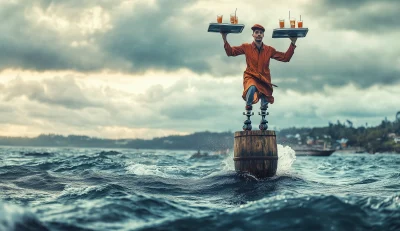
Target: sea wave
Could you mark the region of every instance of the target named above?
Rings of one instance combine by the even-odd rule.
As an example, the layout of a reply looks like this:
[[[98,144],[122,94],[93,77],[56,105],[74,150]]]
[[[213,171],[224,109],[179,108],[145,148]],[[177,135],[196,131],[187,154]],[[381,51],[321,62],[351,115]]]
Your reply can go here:
[[[400,230],[399,176],[398,165],[400,159],[399,155],[337,154],[322,158],[296,157],[291,147],[278,145],[278,171],[275,177],[259,179],[249,174],[239,174],[235,172],[232,152],[227,155],[211,155],[192,158],[193,151],[147,150],[76,149],[70,148],[0,148],[0,191],[0,230],[97,230],[101,231],[124,230],[266,230]]]
[[[26,231],[41,230],[45,231],[49,229],[41,223],[42,222],[29,210],[17,205],[5,203],[0,201],[0,230],[5,231]]]
[[[264,230],[266,226],[271,230],[341,230],[345,231],[362,230],[397,230],[400,228],[399,213],[376,216],[378,215],[359,205],[349,203],[344,199],[333,196],[296,197],[276,196],[243,205],[231,210],[199,217],[194,216],[181,218],[173,221],[168,221],[158,225],[150,227],[145,227],[139,230],[165,230],[168,226],[173,230],[192,230],[202,226],[201,230]]]

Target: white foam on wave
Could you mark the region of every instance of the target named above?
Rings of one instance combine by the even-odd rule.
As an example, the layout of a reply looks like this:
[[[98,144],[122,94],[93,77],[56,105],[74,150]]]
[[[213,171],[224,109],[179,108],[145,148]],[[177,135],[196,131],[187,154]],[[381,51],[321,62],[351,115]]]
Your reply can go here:
[[[97,190],[101,190],[101,187],[103,186],[89,186],[75,187],[68,185],[67,185],[59,196],[59,197],[68,196],[81,196],[86,195],[92,192]]]
[[[277,145],[278,151],[278,161],[277,174],[280,175],[286,173],[290,171],[292,165],[296,159],[295,151],[290,147],[288,146],[284,146],[279,144]],[[222,171],[230,171],[235,170],[233,158],[233,151],[232,154],[228,156],[223,160],[223,164]]]
[[[132,174],[142,176],[156,176],[166,178],[185,178],[181,175],[187,171],[187,168],[186,168],[179,166],[165,166],[149,165],[132,162],[128,163],[125,169],[128,174]]]
[[[21,223],[28,218],[32,220],[34,219],[37,220],[32,212],[19,206],[11,204],[8,204],[0,202],[0,230],[5,231],[10,230],[14,230],[17,223]]]
[[[233,171],[235,170],[233,156],[234,156],[233,152],[226,156],[226,157],[222,162],[223,166],[222,167],[222,171],[225,172],[229,171]]]
[[[131,163],[125,168],[127,172],[127,173],[137,175],[154,175],[161,176],[165,174],[155,165],[148,165],[137,163]]]
[[[295,151],[289,146],[284,146],[279,144],[277,145],[278,149],[278,163],[277,174],[280,175],[289,172],[291,169],[292,164],[293,164],[296,159]]]

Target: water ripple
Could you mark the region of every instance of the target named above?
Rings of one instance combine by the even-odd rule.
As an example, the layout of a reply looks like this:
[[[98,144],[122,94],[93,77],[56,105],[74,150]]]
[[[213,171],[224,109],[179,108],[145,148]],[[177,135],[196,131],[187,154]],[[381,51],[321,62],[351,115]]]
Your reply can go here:
[[[193,151],[88,149],[76,148],[44,148],[0,147],[0,230],[175,230],[263,230],[267,227],[271,230],[400,230],[400,175],[398,169],[400,162],[400,155],[338,154],[323,158],[297,157],[291,147],[278,145],[279,158],[277,176],[260,180],[249,174],[239,174],[235,172],[232,152],[227,155],[218,155],[211,152],[206,156],[193,158]]]

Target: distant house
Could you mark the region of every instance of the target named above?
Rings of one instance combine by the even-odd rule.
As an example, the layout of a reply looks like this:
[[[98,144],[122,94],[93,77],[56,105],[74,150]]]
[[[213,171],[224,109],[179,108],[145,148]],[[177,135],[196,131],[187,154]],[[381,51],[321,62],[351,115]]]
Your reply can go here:
[[[396,133],[390,133],[386,136],[389,138],[393,138],[394,142],[396,143],[400,143],[400,136],[397,136]]]

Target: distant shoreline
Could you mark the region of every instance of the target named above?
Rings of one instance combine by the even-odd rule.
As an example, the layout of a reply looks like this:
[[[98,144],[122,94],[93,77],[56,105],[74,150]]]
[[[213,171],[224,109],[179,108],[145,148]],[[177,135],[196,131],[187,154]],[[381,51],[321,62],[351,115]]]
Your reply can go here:
[[[229,131],[225,132],[213,132],[206,131],[185,135],[172,135],[164,137],[158,137],[150,140],[140,139],[108,139],[78,135],[70,135],[66,136],[55,134],[43,134],[33,138],[23,137],[0,137],[0,146],[6,146],[56,147],[99,148],[106,148],[111,149],[115,148],[128,149],[151,149],[174,150],[198,150],[217,151],[221,150],[232,149],[234,145],[234,132]],[[381,125],[374,127],[362,127],[354,128],[351,124],[347,126],[339,121],[335,124],[331,123],[326,127],[304,128],[288,128],[276,132],[276,139],[278,144],[293,146],[310,144],[311,148],[323,144],[323,146],[329,147],[337,152],[347,152],[386,153],[400,153],[400,120],[392,122],[384,120]]]

